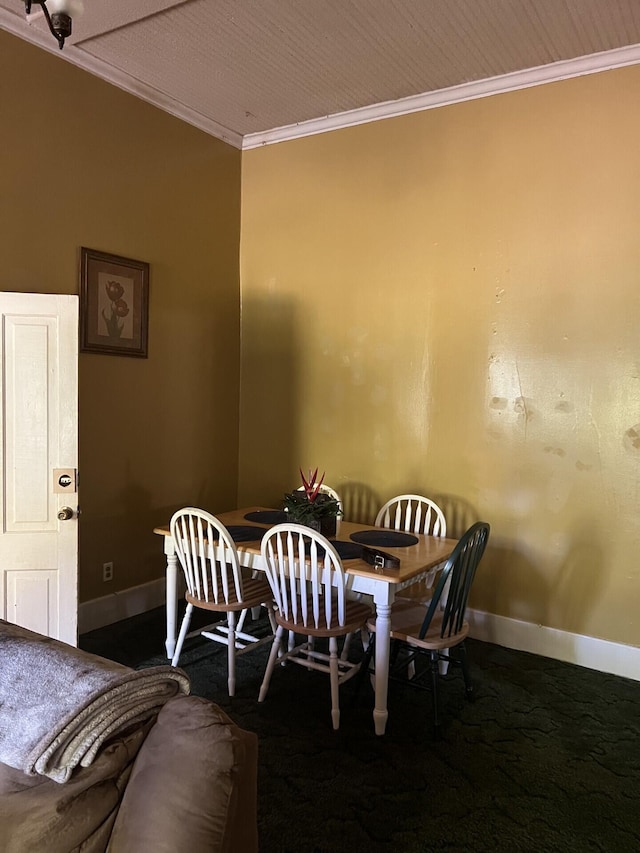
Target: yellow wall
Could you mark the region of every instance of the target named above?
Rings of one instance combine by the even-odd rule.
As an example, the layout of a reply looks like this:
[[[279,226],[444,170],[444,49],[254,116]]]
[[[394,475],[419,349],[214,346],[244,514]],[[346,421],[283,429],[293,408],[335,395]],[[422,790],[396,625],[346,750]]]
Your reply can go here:
[[[448,508],[455,534],[471,519],[484,518],[492,524],[491,550],[481,568],[472,604],[494,613],[624,643],[640,644],[639,601],[640,331],[640,67],[631,67],[249,151],[243,157],[241,270],[243,334],[239,503],[272,502],[298,481],[298,465],[326,470],[327,482],[348,496],[347,511],[363,516],[396,492],[415,491],[439,497]]]
[[[86,600],[162,576],[164,564],[160,539],[151,532],[154,525],[166,523],[176,506],[193,502],[217,512],[235,506],[237,482],[239,352],[239,248],[240,152],[50,54],[0,31],[0,82],[2,171],[0,178],[1,290],[78,293],[79,248],[83,246],[150,262],[149,356],[147,360],[90,354],[79,356],[79,426],[81,495],[80,550],[80,600]],[[102,562],[114,560],[115,582],[102,584]]]
[[[491,550],[481,569],[472,604],[495,613],[621,642],[639,644],[636,494],[640,461],[640,356],[637,335],[639,312],[640,117],[637,108],[640,67],[608,72],[255,150],[242,155],[242,222],[240,218],[240,152],[24,42],[0,31],[0,90],[3,168],[0,178],[1,290],[76,293],[80,245],[144,260],[152,264],[148,360],[80,354],[81,601],[162,576],[164,561],[152,530],[180,504],[196,503],[217,511],[235,505],[240,449],[239,502],[271,503],[298,481],[297,467],[319,467],[345,497],[349,515],[368,519],[382,500],[405,489],[431,494],[446,504],[455,535],[474,517],[492,523]],[[238,252],[242,225],[242,375],[240,371]],[[114,584],[101,584],[101,563],[115,561]]]

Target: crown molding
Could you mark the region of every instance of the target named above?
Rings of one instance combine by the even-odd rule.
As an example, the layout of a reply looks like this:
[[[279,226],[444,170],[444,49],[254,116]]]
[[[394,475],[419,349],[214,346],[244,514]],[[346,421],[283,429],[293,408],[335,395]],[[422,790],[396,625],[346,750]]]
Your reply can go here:
[[[40,30],[25,24],[25,19],[0,8],[0,27],[25,40],[117,87],[139,98],[210,135],[215,137],[239,149],[242,147],[242,135],[232,131],[198,112],[182,105],[174,99],[118,70],[109,64],[92,56],[80,47],[67,42],[62,52],[48,31]]]
[[[125,74],[102,61],[95,58],[78,48],[69,57],[70,61],[98,77],[139,98],[208,134],[229,144],[238,149],[242,148],[243,136],[231,130],[208,118],[197,111],[183,105],[174,99],[155,89]]]
[[[243,135],[227,128],[196,111],[182,105],[172,98],[90,55],[79,46],[67,43],[61,52],[49,33],[29,26],[24,18],[0,8],[0,27],[75,65],[191,125],[239,149],[246,150],[422,111],[563,80],[640,63],[640,44],[637,44],[481,80],[327,116],[269,130]]]
[[[242,148],[246,150],[372,122],[513,91],[640,63],[640,43],[622,48],[549,64],[478,81],[454,86],[448,88],[374,105],[278,128],[269,131],[248,134],[243,137]]]

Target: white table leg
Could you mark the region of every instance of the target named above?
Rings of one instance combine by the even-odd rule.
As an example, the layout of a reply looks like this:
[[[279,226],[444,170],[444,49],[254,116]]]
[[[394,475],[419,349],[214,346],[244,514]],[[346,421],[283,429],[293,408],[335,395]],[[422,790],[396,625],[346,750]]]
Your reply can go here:
[[[384,735],[388,718],[387,699],[390,645],[390,621],[391,601],[386,601],[376,601],[376,626],[375,649],[375,702],[373,714],[373,718],[376,735]],[[390,585],[385,585],[386,597],[394,598]]]
[[[164,536],[164,550],[167,558],[166,573],[166,635],[165,646],[168,659],[172,659],[175,651],[176,643],[177,601],[177,575],[178,561],[173,540],[171,536]]]

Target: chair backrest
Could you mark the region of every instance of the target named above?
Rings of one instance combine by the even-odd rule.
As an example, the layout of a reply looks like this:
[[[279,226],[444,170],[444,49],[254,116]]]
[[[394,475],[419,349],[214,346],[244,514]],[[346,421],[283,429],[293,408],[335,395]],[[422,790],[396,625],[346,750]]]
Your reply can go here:
[[[424,637],[430,626],[433,616],[437,613],[442,613],[442,624],[440,634],[443,638],[457,634],[463,627],[468,597],[475,575],[477,567],[484,552],[489,537],[490,525],[484,522],[477,522],[470,527],[460,539],[446,562],[442,571],[419,633],[420,640]],[[443,611],[441,610],[440,601],[449,578],[450,582]]]
[[[336,549],[324,536],[312,529],[299,524],[287,522],[274,526],[264,535],[261,545],[262,560],[278,611],[285,619],[315,627],[336,627],[345,625],[345,589],[347,577]]]
[[[205,602],[217,604],[226,604],[243,601],[243,591],[241,569],[234,542],[225,526],[209,512],[193,507],[186,507],[173,514],[170,524],[170,532],[175,544],[176,552],[184,573],[188,592],[196,598]]]
[[[375,521],[375,526],[441,537],[446,537],[446,522],[444,514],[440,507],[432,500],[423,496],[412,494],[403,494],[395,497],[386,502],[379,511]]]

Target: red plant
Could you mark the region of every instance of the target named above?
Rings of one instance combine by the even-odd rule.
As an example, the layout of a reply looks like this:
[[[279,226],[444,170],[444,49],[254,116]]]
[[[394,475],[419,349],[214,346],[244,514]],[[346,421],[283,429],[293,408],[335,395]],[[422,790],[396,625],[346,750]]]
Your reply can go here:
[[[317,497],[320,491],[320,488],[323,482],[325,474],[323,473],[320,481],[316,482],[318,471],[317,467],[313,474],[309,469],[309,477],[307,481],[301,468],[299,469],[303,485],[305,491],[309,502],[313,503]]]

